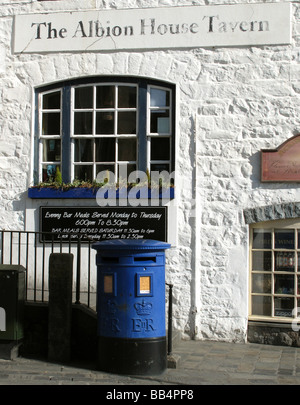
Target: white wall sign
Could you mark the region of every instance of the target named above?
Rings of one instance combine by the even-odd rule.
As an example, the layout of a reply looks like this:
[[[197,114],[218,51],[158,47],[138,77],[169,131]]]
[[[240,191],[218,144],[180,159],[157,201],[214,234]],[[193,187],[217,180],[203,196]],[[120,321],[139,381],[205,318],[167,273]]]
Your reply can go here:
[[[191,6],[185,7],[109,10],[19,15],[15,16],[14,33],[14,53],[81,51],[91,51],[137,49],[185,48],[198,47],[285,44],[291,43],[291,22],[290,3],[262,3],[260,4],[249,4],[210,6]]]

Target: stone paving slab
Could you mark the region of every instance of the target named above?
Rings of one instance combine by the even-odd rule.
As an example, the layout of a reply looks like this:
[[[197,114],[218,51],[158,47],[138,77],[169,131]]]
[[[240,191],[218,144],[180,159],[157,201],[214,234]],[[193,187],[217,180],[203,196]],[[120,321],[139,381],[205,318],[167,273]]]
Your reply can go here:
[[[205,341],[181,341],[174,351],[181,359],[176,369],[168,369],[159,376],[134,376],[118,375],[97,371],[94,364],[73,363],[69,364],[56,364],[41,360],[30,359],[19,357],[14,360],[0,360],[0,385],[105,385],[110,386],[141,385],[145,386],[182,385],[274,385],[289,384],[296,385],[300,384],[300,348],[271,346],[254,344],[246,344]]]

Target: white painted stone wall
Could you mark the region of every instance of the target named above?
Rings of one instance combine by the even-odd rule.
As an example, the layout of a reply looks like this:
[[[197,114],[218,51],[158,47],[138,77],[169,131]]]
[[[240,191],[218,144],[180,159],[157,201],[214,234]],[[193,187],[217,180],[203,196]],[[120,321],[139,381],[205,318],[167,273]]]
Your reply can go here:
[[[244,221],[243,209],[300,200],[298,184],[260,184],[260,150],[277,146],[300,131],[300,4],[293,2],[293,43],[288,46],[184,49],[176,50],[135,52],[26,54],[12,55],[13,15],[49,11],[157,7],[194,5],[225,4],[229,1],[165,0],[65,0],[39,2],[35,0],[0,0],[0,229],[24,229],[27,188],[32,182],[32,138],[33,92],[35,87],[61,80],[92,75],[135,75],[169,81],[176,84],[178,93],[176,171],[178,180],[176,188],[176,201],[178,205],[177,246],[167,252],[167,281],[174,283],[174,327],[183,331],[186,337],[234,341],[245,341],[247,331],[248,299],[248,228]]]

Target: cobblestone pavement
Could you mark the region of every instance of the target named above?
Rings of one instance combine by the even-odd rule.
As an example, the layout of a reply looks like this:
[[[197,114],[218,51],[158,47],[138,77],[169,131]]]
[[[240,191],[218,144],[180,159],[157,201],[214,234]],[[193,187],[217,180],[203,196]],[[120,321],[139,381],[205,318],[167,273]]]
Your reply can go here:
[[[14,360],[0,360],[0,385],[7,385],[132,385],[149,385],[153,386],[170,385],[251,385],[300,384],[300,348],[283,347],[266,345],[229,343],[205,341],[181,341],[173,352],[181,357],[176,369],[168,369],[159,376],[131,376],[111,374],[97,371],[93,364],[56,364],[41,360],[30,359],[19,357]]]

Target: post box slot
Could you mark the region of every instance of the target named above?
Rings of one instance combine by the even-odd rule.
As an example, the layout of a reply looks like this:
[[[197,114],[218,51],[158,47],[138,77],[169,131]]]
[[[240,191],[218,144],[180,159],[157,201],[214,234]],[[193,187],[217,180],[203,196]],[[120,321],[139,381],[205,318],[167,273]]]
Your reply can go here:
[[[119,263],[119,257],[102,257],[102,262],[105,263]]]
[[[134,261],[137,262],[152,262],[156,263],[156,257],[134,257]]]

